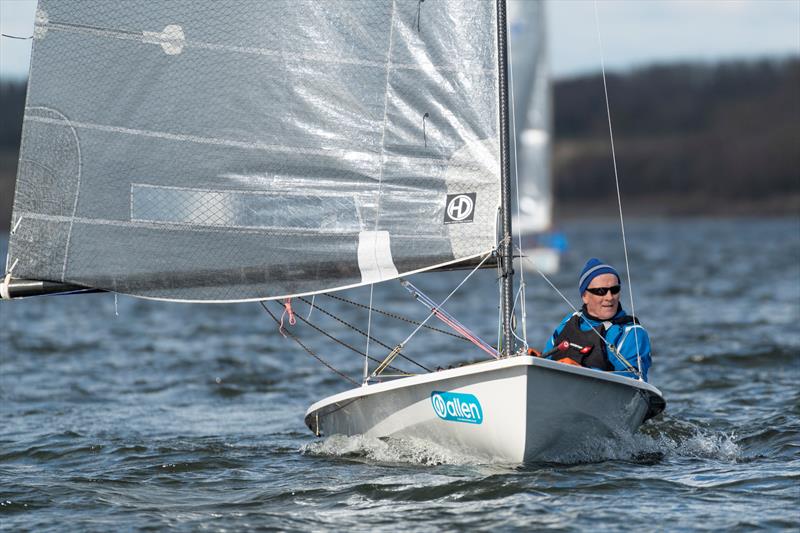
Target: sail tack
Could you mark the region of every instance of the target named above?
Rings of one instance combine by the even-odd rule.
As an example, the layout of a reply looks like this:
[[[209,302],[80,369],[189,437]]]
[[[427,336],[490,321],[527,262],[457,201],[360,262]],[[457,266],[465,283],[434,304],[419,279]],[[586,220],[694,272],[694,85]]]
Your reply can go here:
[[[190,301],[232,301],[273,298],[375,282],[487,253],[495,247],[499,195],[498,85],[495,1],[451,0],[424,3],[416,0],[236,1],[127,1],[41,0],[38,8],[9,253],[14,277],[63,282],[146,297]]]

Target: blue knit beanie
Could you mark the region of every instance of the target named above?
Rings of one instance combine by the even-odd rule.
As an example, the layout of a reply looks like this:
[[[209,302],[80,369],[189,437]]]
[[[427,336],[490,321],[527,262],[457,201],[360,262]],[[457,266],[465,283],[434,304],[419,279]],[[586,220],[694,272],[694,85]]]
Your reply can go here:
[[[600,275],[608,273],[615,274],[619,283],[621,278],[616,270],[611,266],[596,258],[590,258],[587,262],[581,272],[579,279],[579,292],[581,297],[594,278]]]

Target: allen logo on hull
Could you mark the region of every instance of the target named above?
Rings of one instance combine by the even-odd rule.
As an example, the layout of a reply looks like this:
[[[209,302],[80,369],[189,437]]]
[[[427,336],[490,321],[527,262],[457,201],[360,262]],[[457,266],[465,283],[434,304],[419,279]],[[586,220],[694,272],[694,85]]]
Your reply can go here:
[[[483,412],[479,401],[474,395],[465,393],[444,392],[440,391],[433,391],[431,394],[431,401],[433,409],[437,416],[444,420],[469,423],[474,424],[481,424],[483,420]]]

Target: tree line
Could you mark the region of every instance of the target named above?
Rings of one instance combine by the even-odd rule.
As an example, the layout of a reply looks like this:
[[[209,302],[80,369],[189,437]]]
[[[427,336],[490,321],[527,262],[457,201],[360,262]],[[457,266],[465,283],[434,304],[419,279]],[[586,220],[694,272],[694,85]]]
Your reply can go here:
[[[606,76],[618,169],[623,192],[629,198],[665,198],[694,200],[693,204],[708,208],[716,201],[754,202],[771,198],[781,199],[785,209],[796,209],[800,195],[800,59],[712,64],[680,64],[653,66],[626,73],[613,73]],[[601,75],[592,75],[557,81],[554,88],[555,192],[558,203],[615,196],[608,121]]]

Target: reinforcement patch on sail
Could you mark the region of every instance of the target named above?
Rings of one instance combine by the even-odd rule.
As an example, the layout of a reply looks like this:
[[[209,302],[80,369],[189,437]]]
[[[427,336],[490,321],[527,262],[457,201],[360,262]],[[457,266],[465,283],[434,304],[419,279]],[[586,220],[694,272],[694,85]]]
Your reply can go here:
[[[9,249],[15,277],[60,281],[153,298],[193,301],[235,301],[284,297],[370,283],[480,255],[495,247],[500,185],[496,11],[494,0],[393,0],[125,2],[110,0],[40,0],[35,25],[31,70]],[[474,212],[457,223],[446,224],[447,196],[462,193],[473,200]]]
[[[385,231],[366,231],[359,234],[358,257],[359,268],[362,276],[362,283],[367,284],[395,278],[399,275],[392,258],[389,233]]]

